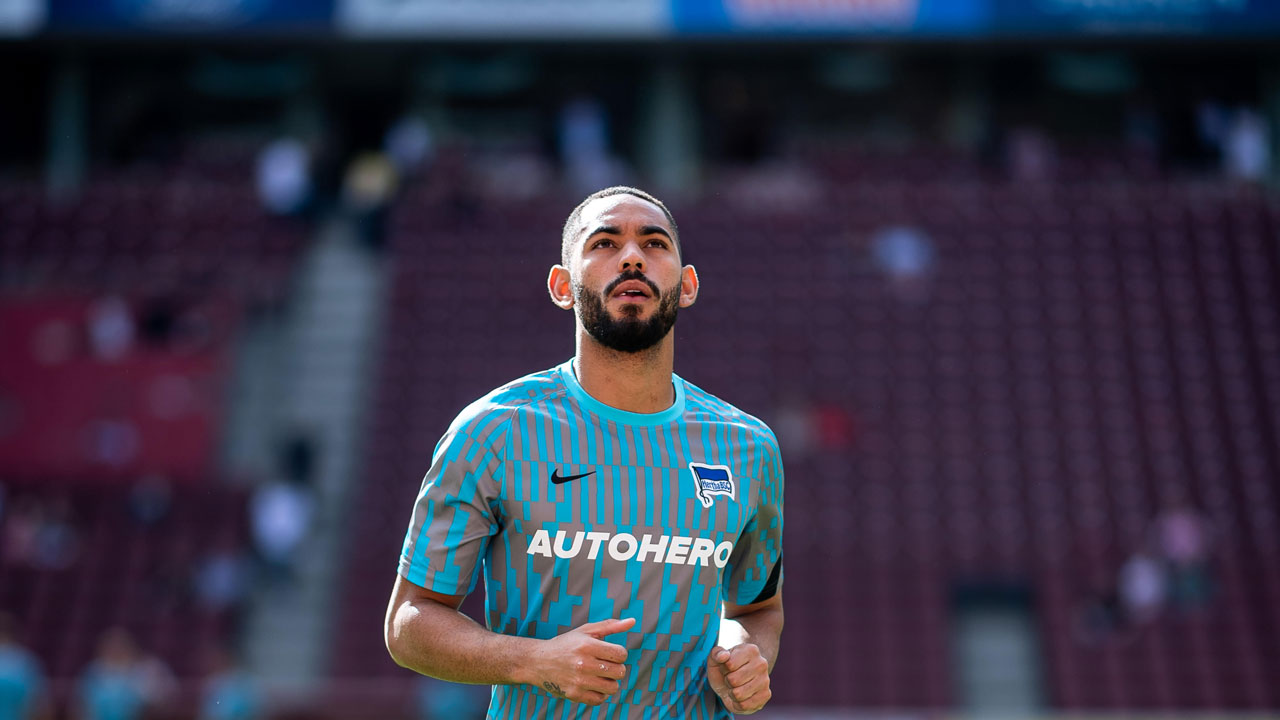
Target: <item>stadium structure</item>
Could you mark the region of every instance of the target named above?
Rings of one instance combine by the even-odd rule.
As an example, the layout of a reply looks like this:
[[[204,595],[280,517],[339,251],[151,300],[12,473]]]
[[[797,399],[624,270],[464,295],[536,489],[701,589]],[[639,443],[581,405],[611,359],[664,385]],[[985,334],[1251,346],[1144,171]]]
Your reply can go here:
[[[886,0],[879,2],[784,0],[8,0],[0,8],[0,616],[41,668],[40,717],[76,717],[94,669],[113,653],[128,655],[153,678],[140,718],[482,718],[485,690],[429,682],[395,665],[382,643],[382,621],[409,512],[435,443],[459,409],[502,382],[562,362],[570,353],[570,319],[545,299],[564,217],[588,191],[620,182],[648,188],[670,205],[704,289],[677,326],[677,373],[765,419],[778,433],[786,466],[786,628],[766,718],[1098,717],[1272,717],[1280,713],[1280,361],[1280,6],[1265,0]],[[253,701],[219,716],[207,704],[231,677]],[[478,592],[463,608],[482,619]]]

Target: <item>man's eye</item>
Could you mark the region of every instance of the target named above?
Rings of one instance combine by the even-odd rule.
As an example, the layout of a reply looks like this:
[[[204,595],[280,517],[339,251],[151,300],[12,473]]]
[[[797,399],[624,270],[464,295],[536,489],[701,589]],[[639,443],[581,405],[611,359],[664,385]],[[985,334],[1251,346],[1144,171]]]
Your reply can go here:
[[[606,247],[613,247],[614,243],[610,240],[600,240],[593,245],[593,249],[597,248]]]
[[[666,242],[661,240],[652,240],[647,244],[650,246],[656,246],[662,248],[666,248],[667,246]]]

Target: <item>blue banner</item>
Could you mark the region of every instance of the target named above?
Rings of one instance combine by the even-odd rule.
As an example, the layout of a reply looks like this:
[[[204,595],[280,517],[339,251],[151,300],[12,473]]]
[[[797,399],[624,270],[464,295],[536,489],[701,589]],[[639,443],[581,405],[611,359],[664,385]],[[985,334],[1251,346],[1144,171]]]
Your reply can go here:
[[[1280,0],[671,0],[673,26],[677,33],[699,35],[748,34],[778,36],[793,34],[855,35],[948,35],[978,37],[1001,37],[1050,34],[1065,36],[1104,33],[1131,35],[1275,34],[1280,31]]]
[[[106,33],[120,32],[203,33],[238,32],[304,32],[327,31],[331,26],[334,0],[49,0],[48,29],[55,31]]]
[[[1172,34],[1176,35],[1274,33],[1280,30],[1280,3],[1276,0],[994,0],[995,33],[1029,33],[1065,35],[1092,34]]]
[[[0,0],[0,35],[21,35],[39,31],[90,33],[328,33],[422,37],[620,37],[706,36],[739,35],[783,38],[800,35],[1007,37],[1013,36],[1110,34],[1123,35],[1280,35],[1280,0]]]
[[[672,0],[672,21],[678,32],[698,34],[750,33],[765,34],[941,34],[945,35],[980,34],[988,25],[987,11],[989,0]]]

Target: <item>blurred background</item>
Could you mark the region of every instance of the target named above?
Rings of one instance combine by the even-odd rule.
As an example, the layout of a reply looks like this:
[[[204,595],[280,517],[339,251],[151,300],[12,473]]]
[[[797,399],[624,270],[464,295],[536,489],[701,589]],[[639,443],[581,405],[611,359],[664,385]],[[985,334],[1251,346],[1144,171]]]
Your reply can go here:
[[[613,183],[636,183],[667,200],[704,283],[701,299],[677,324],[677,373],[768,421],[779,433],[787,468],[787,624],[768,719],[1280,714],[1280,174],[1273,150],[1280,125],[1280,1],[1246,0],[0,0],[0,719],[466,718],[482,716],[488,690],[434,683],[393,665],[382,644],[382,619],[413,500],[437,439],[460,408],[504,381],[557,364],[572,354],[572,318],[547,302],[545,282],[564,218],[583,195]]]

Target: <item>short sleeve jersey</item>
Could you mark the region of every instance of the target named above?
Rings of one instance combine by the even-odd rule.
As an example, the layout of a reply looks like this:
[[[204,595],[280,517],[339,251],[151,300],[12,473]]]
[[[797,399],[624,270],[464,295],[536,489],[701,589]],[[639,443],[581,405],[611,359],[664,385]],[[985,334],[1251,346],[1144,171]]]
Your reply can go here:
[[[705,662],[717,641],[723,600],[750,605],[780,593],[782,578],[783,470],[775,435],[764,423],[673,375],[675,402],[665,411],[646,415],[617,410],[592,398],[578,384],[571,361],[505,385],[463,410],[439,442],[416,502],[399,563],[399,574],[414,584],[442,594],[469,594],[484,573],[487,626],[497,633],[549,639],[590,621],[634,617],[633,630],[604,638],[628,648],[628,673],[619,693],[595,708],[558,698],[533,685],[494,686],[488,717],[505,719],[546,718],[715,719],[732,717],[708,684]]]

